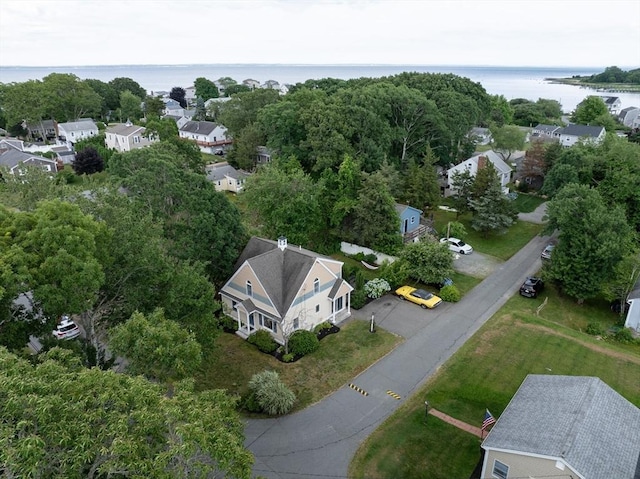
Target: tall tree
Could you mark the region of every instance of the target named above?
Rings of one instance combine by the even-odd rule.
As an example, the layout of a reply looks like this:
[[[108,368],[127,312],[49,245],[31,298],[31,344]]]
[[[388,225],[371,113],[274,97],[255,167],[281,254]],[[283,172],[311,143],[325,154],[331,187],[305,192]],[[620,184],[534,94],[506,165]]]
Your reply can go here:
[[[95,148],[89,146],[75,153],[75,158],[72,164],[72,167],[77,175],[87,174],[88,175],[99,172],[104,170],[104,161]]]
[[[214,82],[203,77],[199,77],[194,80],[195,91],[196,97],[200,98],[204,101],[213,98],[219,98],[219,92]]]
[[[96,93],[101,97],[101,117],[107,120],[111,112],[116,110],[119,106],[119,93],[111,84],[95,79],[87,79],[83,81]]]
[[[602,115],[608,114],[608,109],[601,97],[592,95],[586,97],[583,101],[578,104],[571,117],[571,121],[580,124],[587,125],[591,124],[594,120]]]
[[[186,94],[185,90],[183,88],[179,87],[173,87],[171,90],[169,97],[174,100],[178,102],[182,108],[187,108]]]
[[[7,125],[10,127],[21,124],[24,120],[27,123],[39,123],[43,120],[48,118],[46,108],[45,102],[41,101],[33,101],[34,98],[42,98],[44,94],[42,81],[30,80],[26,82],[9,84],[5,86],[2,97],[2,110],[6,118]]]
[[[0,348],[0,379],[4,397],[0,404],[0,422],[4,425],[0,431],[0,463],[6,477],[91,478],[116,477],[147,477],[186,478],[229,477],[249,479],[251,475],[252,455],[243,446],[243,426],[234,408],[236,402],[219,389],[196,394],[190,383],[180,383],[169,397],[159,385],[153,384],[141,377],[132,377],[96,368],[86,369],[67,351],[56,348],[45,354],[40,363],[35,365]]]
[[[402,251],[400,257],[408,266],[408,273],[411,278],[424,283],[440,283],[453,274],[453,256],[447,245],[440,243],[427,240],[408,244]]]
[[[161,97],[155,96],[146,96],[144,103],[144,114],[146,118],[147,122],[154,120],[159,120],[162,115],[165,105]]]
[[[513,108],[504,95],[491,95],[491,107],[490,120],[499,127],[513,123],[514,112]]]
[[[400,219],[395,207],[395,201],[388,189],[385,178],[379,173],[365,174],[358,195],[358,202],[353,212],[354,220],[351,234],[355,242],[381,252],[393,254],[402,246],[402,238],[400,234]]]
[[[546,234],[559,230],[559,241],[553,252],[553,260],[547,267],[547,277],[558,282],[565,293],[581,302],[600,294],[601,287],[614,277],[617,266],[625,254],[633,250],[631,230],[625,218],[624,211],[618,206],[607,205],[597,191],[585,185],[570,184],[560,190],[548,204],[547,213],[549,220],[545,229]]]
[[[514,125],[506,125],[502,127],[495,127],[491,129],[493,146],[505,162],[508,162],[515,151],[524,149],[524,146],[526,134],[522,129]]]
[[[80,118],[88,116],[94,116],[101,111],[102,99],[89,85],[82,81],[75,75],[68,74],[52,73],[43,78],[43,96],[40,101],[43,101],[47,112],[49,116],[59,122],[70,121],[74,121]]]
[[[473,196],[473,191],[474,177],[466,168],[463,172],[454,172],[452,179],[452,198],[457,217],[471,210],[470,202]]]
[[[533,182],[544,178],[547,168],[545,157],[545,144],[541,141],[532,141],[530,147],[527,151],[522,166],[521,174],[523,178]]]
[[[494,175],[495,181],[491,181],[482,195],[471,200],[470,205],[473,211],[473,217],[471,221],[472,228],[482,233],[485,237],[494,232],[502,232],[506,230],[515,223],[518,216],[517,212],[511,200],[504,195],[498,177]]]
[[[120,93],[120,121],[129,121],[133,122],[139,120],[142,115],[142,110],[141,106],[142,100],[126,89],[124,92]]]
[[[147,94],[146,90],[140,86],[137,82],[129,78],[125,77],[117,77],[110,81],[109,80],[109,85],[114,89],[116,93],[118,98],[123,91],[129,91],[133,94],[139,98],[145,98]]]

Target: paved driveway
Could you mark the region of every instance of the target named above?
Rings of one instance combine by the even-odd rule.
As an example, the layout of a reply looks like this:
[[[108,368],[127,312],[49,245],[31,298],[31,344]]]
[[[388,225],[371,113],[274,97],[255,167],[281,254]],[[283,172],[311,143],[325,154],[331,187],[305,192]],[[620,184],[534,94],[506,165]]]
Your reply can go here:
[[[350,461],[361,443],[450,357],[516,292],[525,277],[534,273],[541,267],[540,252],[549,239],[537,236],[520,251],[497,269],[458,303],[427,311],[396,301],[386,296],[360,310],[357,316],[375,313],[380,325],[408,338],[393,351],[350,381],[369,394],[365,396],[346,385],[316,404],[298,413],[274,419],[248,420],[245,429],[245,445],[255,456],[254,473],[269,479],[288,478],[346,477]],[[402,397],[398,400],[387,394],[389,389]]]

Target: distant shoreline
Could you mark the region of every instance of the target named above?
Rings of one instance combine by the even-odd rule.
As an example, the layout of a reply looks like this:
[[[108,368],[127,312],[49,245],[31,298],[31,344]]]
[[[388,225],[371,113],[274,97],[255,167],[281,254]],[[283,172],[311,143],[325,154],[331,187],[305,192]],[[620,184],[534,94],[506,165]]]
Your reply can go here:
[[[587,77],[576,76],[569,78],[545,78],[545,81],[552,83],[569,85],[584,88],[592,89],[599,92],[622,93],[640,93],[640,85],[620,84],[611,84],[599,83],[583,82]]]

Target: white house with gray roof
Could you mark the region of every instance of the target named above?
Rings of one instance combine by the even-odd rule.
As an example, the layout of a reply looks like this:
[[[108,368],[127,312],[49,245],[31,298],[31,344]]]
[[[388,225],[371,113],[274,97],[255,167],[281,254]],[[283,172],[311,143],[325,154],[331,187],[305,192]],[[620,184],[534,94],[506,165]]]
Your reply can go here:
[[[571,124],[555,132],[559,139],[560,144],[565,147],[570,147],[578,143],[598,145],[603,141],[606,135],[605,127],[599,126],[593,126],[587,125]]]
[[[84,139],[93,137],[99,135],[98,127],[92,119],[85,118],[72,122],[58,123],[58,137],[73,144]]]
[[[544,140],[542,141],[551,140],[557,140],[558,138],[557,132],[562,129],[562,127],[555,125],[538,124],[532,129],[530,139],[533,140]]]
[[[23,169],[30,166],[34,167],[38,167],[47,172],[54,173],[58,172],[58,165],[56,161],[51,159],[46,158],[27,151],[22,151],[17,144],[8,140],[2,140],[0,143],[0,167],[7,169],[10,174],[23,174]]]
[[[637,119],[640,118],[640,108],[631,106],[633,107],[628,107],[620,111],[618,118],[621,123],[628,127],[632,128],[636,122]]]
[[[225,312],[238,321],[238,334],[243,338],[260,329],[268,330],[278,343],[284,344],[288,335],[298,329],[311,330],[317,325],[323,322],[339,323],[350,316],[350,294],[353,289],[342,277],[342,262],[287,243],[286,238],[280,237],[277,242],[252,236],[238,259],[233,274],[220,291]]]
[[[227,129],[223,126],[213,122],[205,121],[189,121],[179,128],[179,136],[182,138],[193,140],[198,146],[202,152],[212,154],[217,150],[231,144],[232,140],[227,137]]]
[[[237,170],[226,162],[221,162],[206,167],[207,179],[213,183],[216,190],[219,191],[230,191],[234,193],[240,192],[244,186],[245,180],[249,174],[241,170]]]
[[[116,124],[108,127],[106,131],[105,140],[105,144],[107,148],[115,149],[120,152],[124,152],[149,146],[158,140],[154,138],[148,138],[144,136],[146,130],[143,126],[134,125],[129,122],[122,124]]]
[[[502,479],[517,478],[596,479],[638,479],[640,475],[640,410],[597,377],[546,375],[528,375],[481,445],[485,452],[481,477]]]
[[[611,96],[601,96],[602,99],[606,105],[609,111],[612,115],[616,115],[619,113],[621,106],[621,101],[619,97]]]
[[[497,153],[491,150],[478,154],[470,158],[447,170],[447,186],[445,192],[446,196],[456,193],[453,184],[454,175],[468,171],[474,178],[479,169],[488,161],[493,164],[500,179],[500,183],[505,194],[509,192],[507,185],[511,179],[512,168],[504,162],[504,160]]]

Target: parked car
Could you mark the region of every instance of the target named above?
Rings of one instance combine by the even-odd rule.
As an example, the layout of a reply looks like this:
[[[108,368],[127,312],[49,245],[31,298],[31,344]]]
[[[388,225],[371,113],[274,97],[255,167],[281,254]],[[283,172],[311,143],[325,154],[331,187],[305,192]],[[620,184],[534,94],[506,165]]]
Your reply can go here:
[[[64,315],[61,318],[55,330],[52,332],[55,337],[60,340],[63,339],[69,340],[78,337],[80,334],[80,330],[77,324],[74,323],[68,316]]]
[[[543,259],[550,260],[551,258],[552,252],[555,246],[554,244],[548,244],[544,249],[541,254],[541,258]]]
[[[539,293],[543,290],[544,286],[542,279],[538,277],[528,277],[522,285],[519,291],[520,295],[531,298],[536,298]]]
[[[395,294],[401,298],[412,302],[419,305],[423,308],[427,308],[432,309],[442,303],[442,299],[423,289],[417,289],[410,286],[402,286],[395,291]]]
[[[439,241],[442,243],[447,243],[450,250],[460,254],[470,254],[474,251],[472,247],[461,240],[456,238],[451,237],[449,238],[443,238]]]

